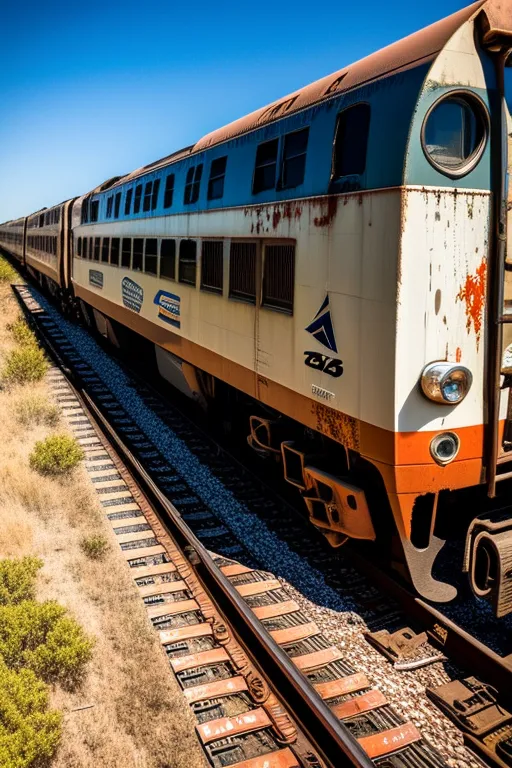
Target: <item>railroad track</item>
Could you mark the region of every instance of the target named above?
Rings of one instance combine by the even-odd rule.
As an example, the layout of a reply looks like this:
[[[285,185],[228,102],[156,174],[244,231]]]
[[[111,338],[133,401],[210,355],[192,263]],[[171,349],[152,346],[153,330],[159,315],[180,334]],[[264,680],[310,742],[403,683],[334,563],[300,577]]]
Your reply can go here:
[[[57,361],[84,402],[78,405],[89,410],[156,508],[157,537],[147,517],[143,523],[136,508],[116,509],[133,503],[120,487],[102,503],[115,502],[116,530],[122,547],[140,554],[150,547],[161,547],[162,521],[183,546],[191,548],[194,569],[216,594],[215,603],[225,611],[245,647],[256,648],[276,684],[279,666],[287,666],[274,701],[294,702],[291,714],[282,709],[282,717],[293,723],[300,749],[287,745],[282,733],[275,739],[275,723],[270,725],[259,712],[244,747],[219,744],[211,736],[247,726],[252,716],[244,718],[242,709],[254,693],[245,681],[246,689],[228,693],[229,679],[224,647],[214,632],[201,634],[210,621],[201,620],[182,587],[163,592],[161,573],[141,573],[149,613],[169,653],[171,665],[190,702],[186,681],[198,674],[205,698],[191,702],[198,719],[198,731],[213,766],[267,766],[371,764],[391,766],[434,766],[447,764],[411,722],[404,721],[379,689],[372,688],[366,675],[358,670],[324,634],[299,603],[291,598],[278,579],[259,566],[260,556],[248,550],[223,517],[216,514],[224,498],[216,486],[210,504],[180,471],[180,461],[170,462],[157,437],[139,428],[119,398],[61,331],[54,310],[31,288],[19,285],[14,289],[25,311]],[[357,593],[359,605],[366,606],[366,620],[373,632],[371,640],[387,649],[389,658],[407,668],[446,654],[456,653],[458,662],[496,686],[496,698],[505,701],[512,690],[510,665],[391,579],[384,585],[394,600],[382,596],[382,575],[364,561],[349,563],[333,575],[346,610]],[[229,492],[266,520],[286,527],[290,537],[302,532],[299,524],[285,503],[264,493],[250,473],[234,472],[224,453],[198,433],[195,427],[161,400],[151,388],[140,381],[133,386],[147,408],[160,418]],[[435,691],[431,694],[459,727],[470,728],[471,747],[499,765],[510,765],[506,754],[511,734],[506,716],[498,715],[491,690],[473,683],[465,698],[473,700],[464,713],[450,710],[443,692]],[[404,616],[410,616],[429,633],[430,643],[418,643],[416,632],[404,632]],[[328,571],[332,555],[319,547],[316,557]],[[86,414],[69,422],[74,430],[87,430]],[[161,568],[165,563],[150,564],[143,559],[154,555],[142,554],[142,568]],[[259,742],[256,733],[274,733],[274,741]],[[473,710],[486,722],[474,728]],[[180,665],[195,663],[197,667],[182,669]],[[312,587],[304,576],[305,592]],[[316,713],[311,715],[312,702],[316,702]],[[452,710],[455,697],[448,692]],[[214,562],[207,551],[216,552]]]

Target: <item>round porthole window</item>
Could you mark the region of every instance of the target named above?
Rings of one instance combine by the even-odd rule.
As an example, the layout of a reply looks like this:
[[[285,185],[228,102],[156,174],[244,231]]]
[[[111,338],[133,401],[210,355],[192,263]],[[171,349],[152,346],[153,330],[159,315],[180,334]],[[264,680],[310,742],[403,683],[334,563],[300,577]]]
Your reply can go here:
[[[484,150],[488,133],[488,120],[486,108],[479,98],[466,92],[457,92],[441,98],[431,107],[424,120],[422,132],[423,149],[428,160],[436,169],[449,176],[456,177],[465,175],[473,169],[478,162]]]

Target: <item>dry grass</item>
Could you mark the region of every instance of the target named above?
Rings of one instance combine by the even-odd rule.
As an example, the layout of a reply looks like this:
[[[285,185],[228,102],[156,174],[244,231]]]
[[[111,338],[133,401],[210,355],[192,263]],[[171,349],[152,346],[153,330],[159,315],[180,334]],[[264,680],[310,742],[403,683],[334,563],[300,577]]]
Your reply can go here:
[[[55,687],[50,705],[64,711],[62,744],[53,764],[54,768],[162,768],[203,768],[206,764],[194,732],[195,721],[172,675],[156,634],[150,625],[128,569],[121,557],[113,535],[100,507],[84,468],[80,466],[72,476],[60,479],[38,475],[29,465],[29,456],[37,440],[43,439],[52,431],[46,419],[19,418],[19,403],[34,397],[47,401],[48,393],[45,382],[0,391],[0,556],[37,555],[45,562],[38,583],[38,600],[56,599],[77,618],[87,634],[95,637],[95,646],[87,677],[80,688],[71,694]],[[0,364],[15,343],[6,326],[18,316],[17,306],[7,285],[0,284]],[[83,539],[98,536],[111,543],[100,560],[90,559],[80,546]]]

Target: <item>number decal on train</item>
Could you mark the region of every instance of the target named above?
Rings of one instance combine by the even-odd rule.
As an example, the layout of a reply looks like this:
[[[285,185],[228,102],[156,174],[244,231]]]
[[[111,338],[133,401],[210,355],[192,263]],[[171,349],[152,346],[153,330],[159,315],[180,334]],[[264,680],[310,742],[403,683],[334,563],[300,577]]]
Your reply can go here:
[[[336,378],[340,377],[343,373],[343,364],[341,360],[319,353],[311,351],[305,351],[304,354],[306,356],[305,361],[305,365],[328,374]]]

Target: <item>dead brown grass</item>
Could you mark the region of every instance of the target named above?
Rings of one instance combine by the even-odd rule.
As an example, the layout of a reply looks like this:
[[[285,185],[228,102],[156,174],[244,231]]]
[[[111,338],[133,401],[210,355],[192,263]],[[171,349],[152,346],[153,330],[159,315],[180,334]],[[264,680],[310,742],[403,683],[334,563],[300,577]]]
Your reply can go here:
[[[87,677],[80,689],[70,693],[57,688],[52,692],[52,705],[65,712],[62,744],[53,765],[58,768],[203,768],[206,764],[194,732],[195,721],[169,669],[168,663],[146,615],[145,610],[84,469],[80,467],[71,477],[60,479],[43,477],[30,468],[28,457],[36,441],[48,435],[52,428],[45,420],[25,423],[18,418],[19,404],[25,398],[49,398],[46,382],[0,391],[0,557],[32,554],[41,557],[45,563],[38,584],[38,599],[56,599],[71,611],[96,642]],[[8,286],[0,285],[0,362],[15,344],[6,327],[19,313]],[[80,547],[83,537],[96,535],[106,537],[111,544],[100,561],[89,559]]]

